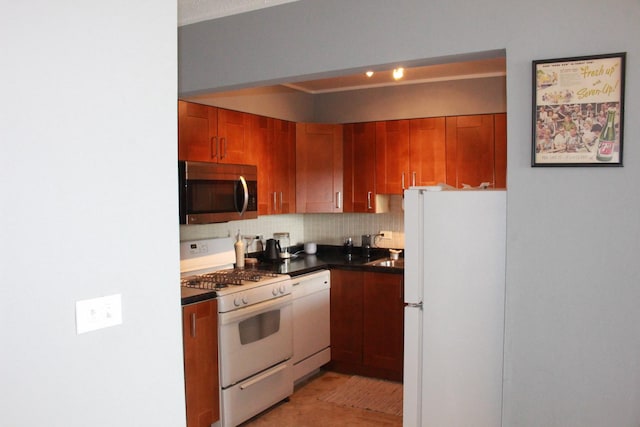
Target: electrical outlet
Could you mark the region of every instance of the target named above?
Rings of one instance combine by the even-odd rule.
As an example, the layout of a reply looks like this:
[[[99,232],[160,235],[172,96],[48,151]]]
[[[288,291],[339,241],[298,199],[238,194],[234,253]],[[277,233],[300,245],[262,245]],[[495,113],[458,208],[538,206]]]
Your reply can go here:
[[[392,232],[390,231],[380,231],[381,239],[387,240],[391,240],[392,238]]]
[[[76,324],[77,334],[80,334],[103,328],[114,326],[122,323],[122,313],[121,294],[114,295],[84,300],[76,302]]]

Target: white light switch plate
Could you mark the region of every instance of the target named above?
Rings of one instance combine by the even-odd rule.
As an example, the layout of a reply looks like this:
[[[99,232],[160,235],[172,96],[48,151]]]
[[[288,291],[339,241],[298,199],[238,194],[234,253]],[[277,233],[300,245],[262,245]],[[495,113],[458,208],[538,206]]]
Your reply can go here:
[[[122,323],[122,311],[121,294],[112,295],[79,301],[76,302],[76,322],[77,334],[81,334],[87,332],[117,325]]]

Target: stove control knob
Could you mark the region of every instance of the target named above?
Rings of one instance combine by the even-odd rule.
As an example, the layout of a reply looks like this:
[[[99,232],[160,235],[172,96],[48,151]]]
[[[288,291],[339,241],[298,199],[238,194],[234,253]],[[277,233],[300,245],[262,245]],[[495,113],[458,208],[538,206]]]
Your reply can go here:
[[[277,296],[278,295],[278,291],[277,287],[274,287],[272,290],[272,294],[273,296]]]
[[[286,292],[286,287],[283,285],[281,285],[279,289],[280,293],[283,294]]]
[[[243,296],[242,299],[242,303],[246,305],[246,303],[247,305],[249,301],[247,296]]]
[[[234,304],[234,306],[238,307],[240,306],[242,301],[241,300],[239,297],[235,297],[233,302]]]

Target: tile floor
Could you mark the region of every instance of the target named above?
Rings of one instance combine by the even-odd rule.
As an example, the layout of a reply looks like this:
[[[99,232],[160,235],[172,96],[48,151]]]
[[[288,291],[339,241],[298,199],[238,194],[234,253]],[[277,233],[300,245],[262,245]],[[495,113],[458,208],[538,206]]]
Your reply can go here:
[[[244,423],[242,427],[276,426],[281,427],[328,427],[337,426],[344,427],[367,426],[379,426],[402,427],[402,417],[390,415],[383,413],[354,408],[345,407],[319,400],[318,397],[329,390],[333,390],[340,384],[348,380],[349,376],[328,371],[323,371],[297,386],[289,401],[281,403],[248,421]]]

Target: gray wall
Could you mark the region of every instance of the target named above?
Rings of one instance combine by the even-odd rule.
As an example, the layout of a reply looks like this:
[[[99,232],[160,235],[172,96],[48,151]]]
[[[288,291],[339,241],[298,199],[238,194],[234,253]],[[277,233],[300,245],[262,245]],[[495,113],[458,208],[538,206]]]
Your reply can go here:
[[[0,324],[0,426],[102,427],[184,426],[184,390],[182,369],[176,176],[177,15],[175,1],[133,2],[117,0],[106,2],[13,2],[2,10],[0,30],[2,45],[0,91],[4,100],[0,105]],[[113,294],[122,294],[123,325],[76,335],[75,301]]]
[[[194,102],[298,122],[347,123],[427,117],[506,112],[506,77],[491,77],[428,83],[393,86],[362,90],[353,90],[320,94],[309,94],[291,89],[284,86],[272,86],[182,97]]]
[[[640,225],[636,216],[640,208],[640,171],[637,144],[640,126],[634,119],[639,112],[640,50],[640,3],[636,0],[610,2],[577,0],[535,2],[488,0],[484,2],[400,0],[392,2],[381,0],[304,0],[294,3],[181,28],[179,43],[179,89],[184,94],[292,81],[297,76],[329,75],[373,65],[507,49],[508,175],[507,292],[503,426],[638,426],[640,422],[640,339],[639,281]],[[624,168],[530,168],[531,120],[531,60],[615,52],[628,51]]]
[[[361,91],[349,91],[317,95],[315,102],[315,121],[330,123],[346,123],[415,118],[506,112],[506,77],[494,77],[410,85],[393,86]]]

